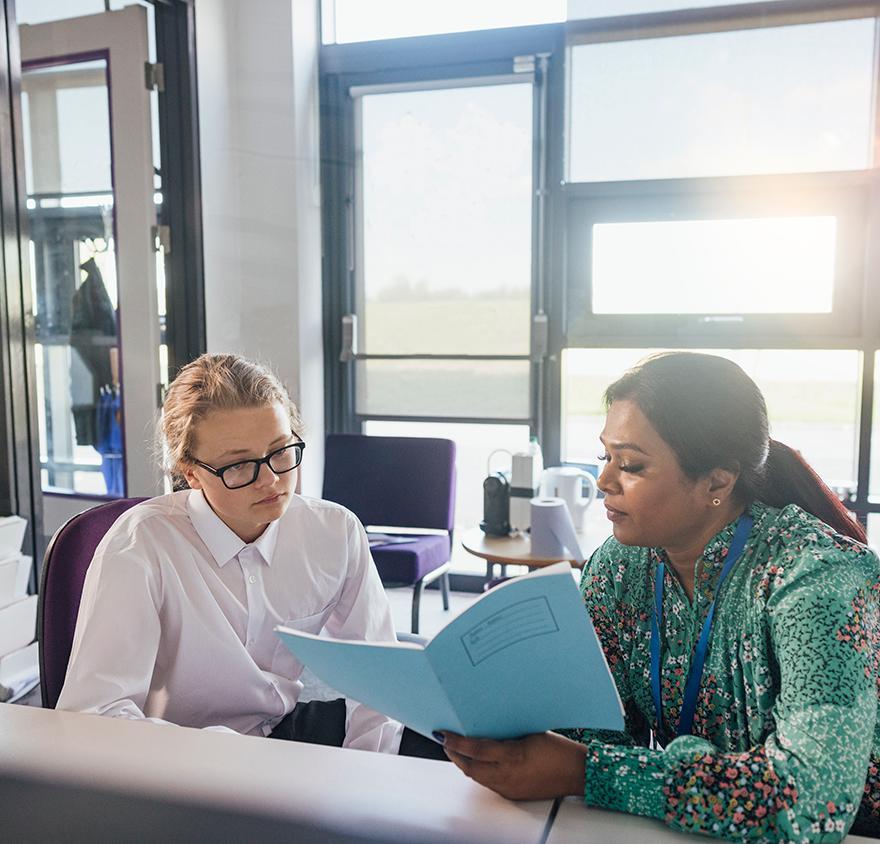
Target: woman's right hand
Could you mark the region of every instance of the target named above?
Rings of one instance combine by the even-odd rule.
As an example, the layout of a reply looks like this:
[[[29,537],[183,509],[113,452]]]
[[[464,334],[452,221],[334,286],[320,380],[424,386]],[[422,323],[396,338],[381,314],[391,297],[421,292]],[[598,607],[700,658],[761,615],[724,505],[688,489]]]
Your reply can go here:
[[[448,732],[443,734],[445,740],[444,747],[449,759],[468,776],[506,798],[514,800],[550,799],[570,795],[583,796],[584,790],[586,746],[554,733],[533,734],[520,739],[502,741],[482,739],[470,739]]]

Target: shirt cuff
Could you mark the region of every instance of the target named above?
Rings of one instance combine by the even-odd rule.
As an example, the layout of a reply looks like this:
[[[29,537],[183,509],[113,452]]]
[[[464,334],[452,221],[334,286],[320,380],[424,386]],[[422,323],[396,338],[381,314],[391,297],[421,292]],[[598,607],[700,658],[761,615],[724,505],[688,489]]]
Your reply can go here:
[[[398,755],[403,732],[402,724],[353,700],[346,698],[346,713],[345,738],[342,746],[346,748],[371,751]]]
[[[666,813],[666,797],[664,790],[666,775],[663,755],[650,749],[637,747],[630,748],[593,741],[588,744],[585,765],[585,803],[594,806],[663,820]]]

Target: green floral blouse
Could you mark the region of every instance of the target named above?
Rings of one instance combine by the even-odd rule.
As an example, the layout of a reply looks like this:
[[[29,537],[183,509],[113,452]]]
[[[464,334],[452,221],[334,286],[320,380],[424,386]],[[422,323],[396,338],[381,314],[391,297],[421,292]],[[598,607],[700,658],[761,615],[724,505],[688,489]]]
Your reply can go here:
[[[592,805],[663,819],[671,828],[729,838],[768,841],[840,841],[858,815],[859,832],[880,832],[880,727],[877,716],[880,669],[880,562],[870,550],[842,536],[793,504],[780,511],[756,502],[750,509],[755,521],[742,556],[727,578],[719,596],[691,735],[674,738],[692,655],[736,525],[730,524],[709,541],[698,564],[693,604],[667,564],[661,632],[661,668],[664,723],[658,725],[651,693],[649,644],[655,567],[665,558],[663,550],[620,545],[612,537],[594,554],[583,574],[582,592],[626,710],[626,732],[563,731],[587,745],[585,801]],[[649,730],[666,749],[649,749]]]

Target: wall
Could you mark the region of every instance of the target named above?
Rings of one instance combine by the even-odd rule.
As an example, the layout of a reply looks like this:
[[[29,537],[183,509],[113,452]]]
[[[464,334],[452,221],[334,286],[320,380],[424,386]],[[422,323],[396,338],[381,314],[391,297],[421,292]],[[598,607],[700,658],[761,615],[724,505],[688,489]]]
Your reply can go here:
[[[318,0],[262,0],[257,4],[233,0],[195,0],[203,202],[206,317],[208,351],[235,352],[269,363],[284,381],[305,417],[308,447],[302,469],[303,493],[320,495],[324,438],[321,285],[320,203],[318,131],[318,52],[320,44]]]

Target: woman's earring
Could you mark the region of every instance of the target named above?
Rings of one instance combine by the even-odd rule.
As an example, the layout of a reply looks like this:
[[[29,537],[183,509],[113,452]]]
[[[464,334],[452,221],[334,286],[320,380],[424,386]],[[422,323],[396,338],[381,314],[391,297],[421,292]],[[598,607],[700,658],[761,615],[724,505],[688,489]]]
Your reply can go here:
[[[717,507],[718,506],[722,503],[720,499],[716,497],[712,500],[712,504]]]

